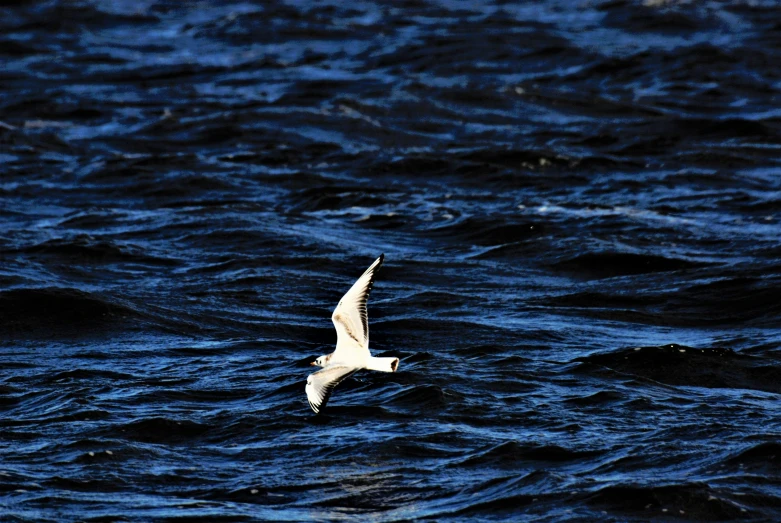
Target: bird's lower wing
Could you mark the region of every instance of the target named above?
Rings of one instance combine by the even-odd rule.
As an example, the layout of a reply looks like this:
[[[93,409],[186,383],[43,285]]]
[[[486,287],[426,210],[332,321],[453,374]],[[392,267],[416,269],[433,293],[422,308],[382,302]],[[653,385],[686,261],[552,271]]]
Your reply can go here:
[[[319,413],[326,405],[335,387],[345,379],[357,371],[359,368],[337,365],[327,367],[308,376],[305,389],[308,401],[310,406],[315,413]]]

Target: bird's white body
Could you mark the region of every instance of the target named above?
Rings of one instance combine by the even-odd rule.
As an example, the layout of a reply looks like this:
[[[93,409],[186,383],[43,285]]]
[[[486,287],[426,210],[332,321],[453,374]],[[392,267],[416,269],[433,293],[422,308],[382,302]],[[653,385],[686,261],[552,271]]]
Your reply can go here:
[[[363,369],[387,372],[396,372],[400,359],[392,357],[373,357],[368,348],[369,339],[367,300],[373,284],[374,278],[384,259],[382,254],[363,274],[343,297],[332,314],[332,320],[337,332],[337,342],[335,352],[319,357],[311,364],[323,367],[323,369],[310,375],[305,389],[310,406],[317,414],[325,406],[335,386],[354,373]]]

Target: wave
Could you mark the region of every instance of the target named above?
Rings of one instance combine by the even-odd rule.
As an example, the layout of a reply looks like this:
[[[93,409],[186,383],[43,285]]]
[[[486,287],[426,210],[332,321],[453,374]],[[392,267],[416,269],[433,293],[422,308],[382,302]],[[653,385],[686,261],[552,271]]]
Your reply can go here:
[[[581,407],[594,406],[599,406],[624,401],[626,398],[624,394],[616,391],[606,391],[602,390],[595,393],[580,397],[567,398],[563,402]]]
[[[78,368],[76,369],[59,372],[43,378],[40,382],[48,384],[57,383],[68,381],[86,380],[92,382],[107,380],[131,380],[137,377],[131,374],[113,371],[105,369],[92,369]]]
[[[503,515],[515,517],[529,509],[546,506],[549,502],[563,501],[567,496],[559,492],[565,479],[561,476],[548,471],[538,470],[526,474],[502,476],[464,486],[453,496],[431,502],[422,511],[429,516],[443,518],[457,516]]]
[[[301,212],[314,212],[326,210],[341,210],[353,207],[371,209],[380,207],[396,202],[389,191],[368,190],[367,188],[341,185],[303,189],[292,196],[296,201],[295,210]]]
[[[383,398],[383,403],[389,407],[393,407],[397,406],[405,409],[416,408],[414,409],[431,408],[440,409],[445,407],[447,403],[446,395],[441,387],[434,385],[415,385],[410,387],[389,395]]]
[[[103,331],[116,324],[130,324],[141,317],[135,309],[99,295],[72,288],[47,287],[38,288],[14,289],[0,292],[0,332],[7,336],[18,337],[52,336],[73,337]]]
[[[781,290],[781,285],[773,278],[761,279],[746,275],[741,277],[717,279],[707,278],[703,283],[685,284],[672,289],[666,283],[660,288],[656,286],[651,287],[635,286],[628,288],[589,290],[568,294],[532,298],[530,302],[552,308],[555,313],[618,320],[636,323],[672,326],[688,326],[693,327],[735,325],[756,326],[760,327],[774,325],[781,316],[781,307],[775,297]]]
[[[448,224],[429,229],[426,234],[445,240],[457,242],[461,244],[480,246],[497,246],[527,240],[543,232],[544,228],[542,224],[524,220],[516,217],[500,216],[492,217],[469,217],[455,220]]]
[[[693,519],[699,521],[720,521],[744,518],[748,516],[741,503],[721,490],[702,483],[686,483],[658,486],[618,485],[605,487],[584,498],[587,504],[606,508],[614,512],[646,518],[657,518],[664,517]]]
[[[768,441],[746,448],[723,461],[723,464],[733,467],[737,466],[741,472],[748,472],[766,473],[777,476],[779,468],[781,464],[781,443],[774,441]]]
[[[557,262],[552,265],[554,269],[574,274],[581,277],[602,279],[612,277],[661,272],[669,272],[700,268],[709,266],[709,263],[698,262],[656,255],[613,252],[596,252],[579,255],[573,258]]]
[[[164,417],[153,417],[115,425],[102,431],[107,437],[128,439],[147,443],[178,444],[192,443],[202,438],[213,427],[185,419],[175,419]]]
[[[142,247],[130,244],[120,244],[116,242],[96,239],[88,235],[80,235],[67,239],[62,238],[50,240],[34,245],[14,250],[11,254],[22,255],[28,255],[32,258],[41,257],[52,258],[72,262],[77,261],[90,264],[111,263],[127,263],[172,266],[180,264],[178,260],[151,255]]]
[[[627,348],[614,351],[593,354],[589,356],[577,358],[573,361],[609,368],[627,374],[639,376],[670,385],[712,388],[747,389],[776,393],[781,393],[781,365],[775,360],[758,356],[745,355],[725,348],[700,349],[674,344],[664,346]]]
[[[521,444],[516,441],[507,441],[475,453],[462,460],[451,462],[450,466],[465,467],[487,467],[514,468],[521,462],[548,462],[552,463],[583,462],[602,455],[605,451],[587,450],[572,450],[556,445]]]

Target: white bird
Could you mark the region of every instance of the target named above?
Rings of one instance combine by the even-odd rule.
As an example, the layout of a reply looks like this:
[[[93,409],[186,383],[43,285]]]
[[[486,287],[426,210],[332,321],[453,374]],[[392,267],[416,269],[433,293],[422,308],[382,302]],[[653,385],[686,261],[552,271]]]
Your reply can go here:
[[[333,353],[319,357],[310,364],[324,368],[308,376],[305,389],[309,403],[315,413],[319,413],[326,405],[335,387],[345,379],[359,370],[366,369],[387,372],[396,372],[400,359],[393,357],[373,357],[368,349],[369,339],[367,304],[368,297],[373,285],[375,275],[383,263],[384,255],[382,253],[354,284],[339,302],[332,315],[332,320],[337,332],[336,348]]]

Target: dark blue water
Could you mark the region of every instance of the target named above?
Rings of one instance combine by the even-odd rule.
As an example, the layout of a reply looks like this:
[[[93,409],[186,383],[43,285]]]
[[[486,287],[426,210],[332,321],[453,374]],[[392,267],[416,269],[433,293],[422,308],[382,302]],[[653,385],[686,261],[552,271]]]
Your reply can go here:
[[[22,522],[514,520],[518,521],[780,521],[781,501],[781,9],[776,2],[584,1],[506,2],[160,2],[152,1],[1,2],[0,15],[0,521]],[[335,346],[330,312],[354,280],[383,251],[387,257],[368,302],[373,353],[402,358],[397,374],[361,372],[338,386],[323,416],[314,416],[303,392],[311,361]]]

